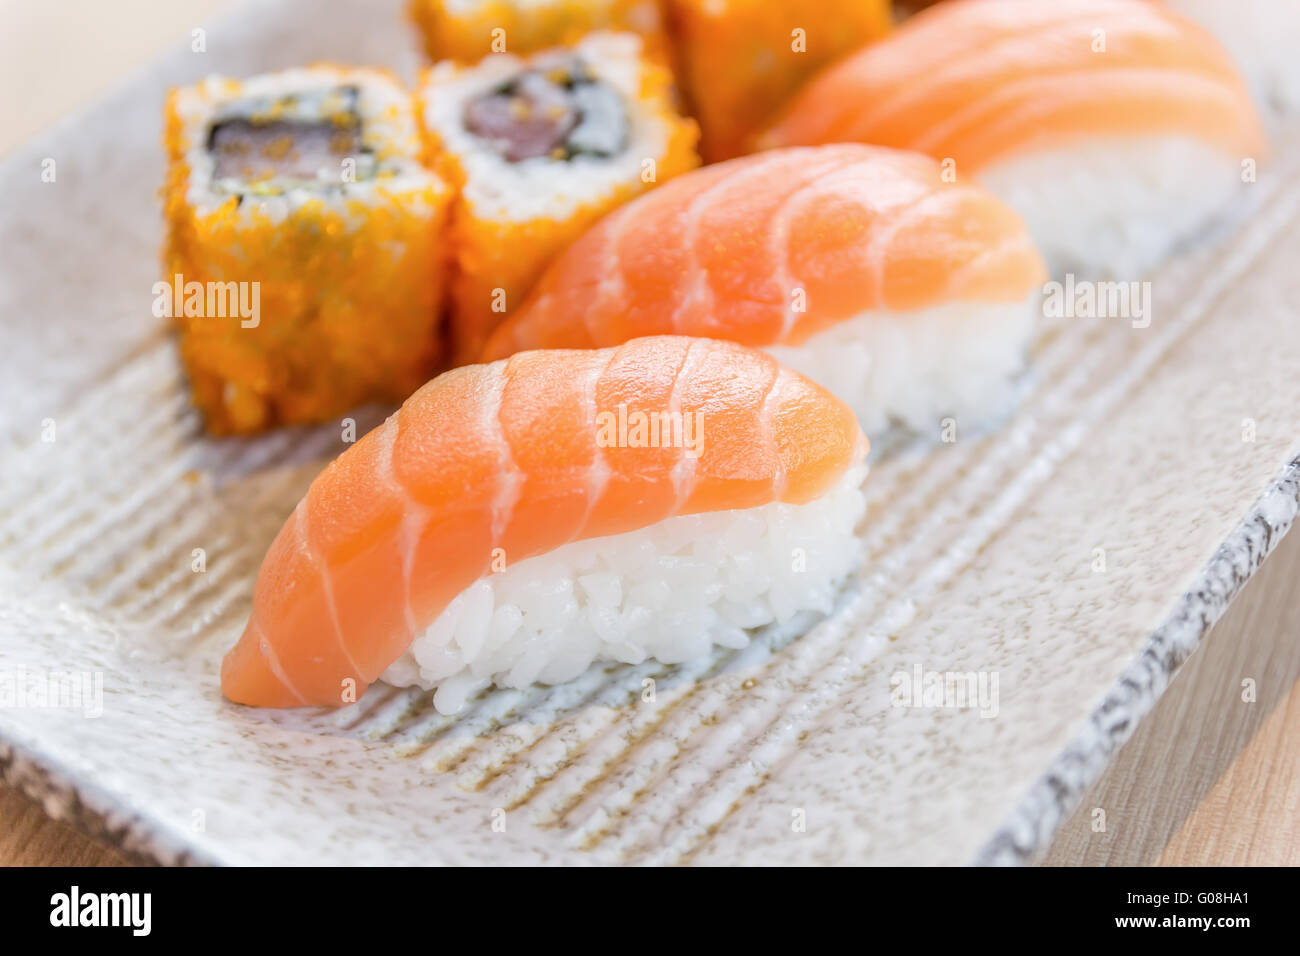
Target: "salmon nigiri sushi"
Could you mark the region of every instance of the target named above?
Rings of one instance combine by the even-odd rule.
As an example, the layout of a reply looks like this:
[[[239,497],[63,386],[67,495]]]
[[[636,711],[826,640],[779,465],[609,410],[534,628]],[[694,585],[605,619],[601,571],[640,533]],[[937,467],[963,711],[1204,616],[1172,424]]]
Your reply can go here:
[[[947,0],[908,19],[895,32],[825,71],[806,86],[757,144],[766,147],[861,141],[921,151],[947,162],[957,178],[979,181],[1023,214],[1054,272],[1133,277],[1147,271],[1182,242],[1205,230],[1242,192],[1266,146],[1259,118],[1243,81],[1227,53],[1209,33],[1158,3],[1134,0]]]
[[[521,349],[609,347],[641,335],[674,333],[724,338],[760,348],[831,389],[852,406],[872,438],[894,426],[934,435],[947,417],[978,426],[997,417],[1012,404],[1046,271],[1024,223],[1015,212],[975,184],[947,181],[938,162],[920,154],[854,144],[767,152],[711,166],[677,178],[605,217],[554,262],[528,301],[490,340],[484,359],[498,359]]]
[[[596,661],[685,661],[718,646],[743,647],[750,629],[808,612],[826,612],[860,554],[853,530],[865,508],[861,489],[867,445],[848,408],[831,394],[762,353],[733,343],[683,337],[651,337],[606,350],[526,352],[497,363],[460,367],[435,379],[321,473],[274,540],[256,578],[252,617],[222,666],[222,691],[234,702],[271,707],[352,703],[375,680],[437,689],[433,703],[442,712],[456,712],[469,696],[492,683],[511,688],[570,680]]]

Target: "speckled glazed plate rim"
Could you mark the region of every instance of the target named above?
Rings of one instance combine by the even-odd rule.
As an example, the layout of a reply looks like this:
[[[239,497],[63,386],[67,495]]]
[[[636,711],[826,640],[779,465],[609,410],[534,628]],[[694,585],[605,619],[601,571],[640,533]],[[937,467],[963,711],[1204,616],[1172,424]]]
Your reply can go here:
[[[1110,760],[1136,730],[1143,717],[1155,706],[1179,668],[1192,654],[1254,574],[1291,529],[1300,508],[1300,457],[1290,461],[1250,510],[1245,519],[1216,550],[1196,580],[1107,691],[1105,697],[995,833],[978,851],[973,862],[980,865],[1027,865],[1048,849],[1055,831],[1077,805],[1087,788],[1099,778]]]
[[[133,862],[169,865],[218,865],[222,862],[133,806],[129,795],[105,788],[87,776],[76,772],[52,755],[41,750],[39,743],[23,741],[0,722],[0,780],[39,804],[51,818],[68,823],[87,836],[111,847]]]
[[[971,861],[978,865],[1025,865],[1033,862],[1050,844],[1053,834],[1163,693],[1178,670],[1292,527],[1300,507],[1300,458],[1294,458],[1248,511],[1246,518],[1219,547],[1164,622],[1141,648],[1068,744]],[[172,865],[220,865],[223,861],[134,807],[128,794],[114,792],[79,774],[41,750],[38,742],[21,739],[0,721],[0,779],[39,803],[51,817],[68,823],[135,860]]]

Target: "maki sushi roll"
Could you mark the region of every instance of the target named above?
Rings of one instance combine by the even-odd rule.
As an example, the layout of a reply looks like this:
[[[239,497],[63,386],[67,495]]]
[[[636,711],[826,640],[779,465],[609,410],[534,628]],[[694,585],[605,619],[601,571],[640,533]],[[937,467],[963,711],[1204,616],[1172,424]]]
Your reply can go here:
[[[761,353],[730,342],[667,336],[640,339],[609,350],[523,352],[506,361],[457,368],[433,380],[320,474],[272,544],[259,570],[249,625],[222,665],[222,691],[234,702],[264,707],[338,706],[355,701],[372,681],[437,689],[433,704],[442,712],[456,712],[470,695],[491,684],[513,688],[571,680],[597,661],[676,663],[707,654],[713,646],[744,647],[750,629],[805,613],[826,613],[862,555],[854,531],[866,508],[862,492],[867,444],[847,407],[828,392]]]
[[[588,33],[603,30],[630,31],[643,36],[649,53],[660,56],[668,51],[658,0],[411,0],[409,10],[431,61],[450,59],[472,64],[493,53],[523,55],[578,41]]]
[[[1160,4],[1143,0],[947,0],[907,20],[891,35],[830,68],[805,87],[758,143],[766,147],[861,142],[921,151],[946,162],[955,178],[978,181],[1022,213],[1054,273],[1078,272],[1087,277],[1135,278],[1147,272],[1181,244],[1203,232],[1238,199],[1267,148],[1258,113],[1231,58],[1207,32]]]
[[[677,62],[684,93],[702,128],[702,153],[708,163],[728,159],[748,151],[749,140],[804,83],[823,68],[889,31],[891,24],[890,0],[665,0],[675,45]]]
[[[251,433],[274,425],[320,422],[368,400],[401,400],[425,382],[439,361],[440,250],[451,189],[421,164],[422,146],[411,95],[393,78],[379,71],[319,65],[240,81],[216,77],[171,92],[166,105],[165,131],[169,168],[165,188],[166,241],[164,282],[181,338],[180,349],[196,402],[213,434]]]
[[[599,217],[634,196],[697,165],[697,126],[674,111],[669,71],[642,58],[640,39],[632,34],[597,33],[571,47],[545,51],[525,60],[507,55],[491,57],[470,68],[446,62],[427,71],[420,92],[420,109],[429,142],[429,163],[460,187],[450,216],[450,330],[455,361],[474,361],[491,331],[519,305],[548,262]]]
[[[945,181],[939,162],[920,154],[854,144],[771,151],[705,167],[623,206],[588,231],[553,264],[516,317],[496,331],[482,358],[496,360],[522,349],[608,347],[638,336],[673,333],[733,340],[759,348],[835,392],[854,409],[864,430],[875,440],[892,427],[933,434],[949,416],[966,427],[988,425],[1013,406],[1046,271],[1024,223],[1014,211],[975,184]]]

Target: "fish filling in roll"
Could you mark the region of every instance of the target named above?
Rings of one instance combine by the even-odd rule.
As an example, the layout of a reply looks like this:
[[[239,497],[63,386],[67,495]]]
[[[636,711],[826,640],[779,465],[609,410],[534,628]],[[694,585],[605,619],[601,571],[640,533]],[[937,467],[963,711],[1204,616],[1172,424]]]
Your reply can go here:
[[[342,87],[314,97],[292,96],[237,104],[210,127],[207,146],[214,164],[212,178],[216,187],[233,194],[277,195],[294,188],[311,188],[369,180],[376,174],[373,152],[363,144],[362,125],[356,103],[358,92],[354,87]],[[344,177],[344,162],[350,159],[356,164],[350,177]]]
[[[610,158],[626,150],[629,136],[626,112],[620,96],[610,86],[597,79],[580,60],[569,60],[555,64],[528,68],[492,90],[467,102],[464,112],[464,126],[470,133],[490,143],[502,157],[513,164],[541,156],[564,161],[582,155]]]

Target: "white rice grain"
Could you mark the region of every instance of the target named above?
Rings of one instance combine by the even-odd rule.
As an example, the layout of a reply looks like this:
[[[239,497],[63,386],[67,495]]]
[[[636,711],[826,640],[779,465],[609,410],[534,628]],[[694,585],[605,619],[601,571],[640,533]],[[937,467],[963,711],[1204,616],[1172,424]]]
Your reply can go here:
[[[772,503],[758,508],[676,516],[639,531],[571,543],[488,576],[467,587],[380,678],[393,685],[437,688],[433,704],[442,713],[457,713],[469,697],[491,685],[518,689],[535,683],[556,684],[573,679],[598,662],[640,663],[652,658],[668,665],[702,657],[714,646],[744,648],[751,629],[788,620],[802,612],[829,613],[839,588],[860,559],[854,529],[865,508],[861,486],[867,467],[860,464],[848,470],[822,497],[802,505]]]
[[[795,346],[770,346],[765,349],[781,363],[824,385],[853,408],[864,431],[874,439],[897,425],[910,432],[938,437],[945,418],[954,418],[959,428],[980,427],[1002,416],[1014,403],[1039,302],[1039,289],[1024,301],[1009,303],[957,303],[909,312],[872,311],[844,321]]]
[[[978,171],[979,182],[1016,210],[1027,223],[1054,276],[1074,272],[1086,279],[1141,279],[1180,244],[1205,231],[1243,192],[1242,162],[1249,157],[1231,155],[1203,141],[1185,136],[1145,136],[1136,138],[1106,137],[1064,144],[1060,148],[1014,155]]]

